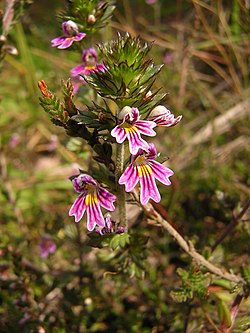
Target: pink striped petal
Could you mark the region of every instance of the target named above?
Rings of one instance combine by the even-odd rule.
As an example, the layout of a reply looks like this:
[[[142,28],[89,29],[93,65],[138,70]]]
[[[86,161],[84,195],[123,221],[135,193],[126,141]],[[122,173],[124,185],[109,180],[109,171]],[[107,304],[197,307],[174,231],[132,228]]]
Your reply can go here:
[[[155,136],[156,134],[156,133],[152,128],[156,127],[156,123],[155,123],[152,121],[137,121],[136,124],[137,129],[143,134],[149,136]]]
[[[75,36],[74,37],[74,41],[81,41],[86,35],[86,33],[79,33]]]
[[[144,149],[148,149],[148,147],[149,147],[147,142],[141,138],[139,131],[135,128],[133,126],[133,131],[132,128],[127,129],[127,136],[129,143],[129,149],[132,155],[133,155],[137,154],[139,149],[141,148]]]
[[[59,36],[61,37],[57,37],[51,40],[51,46],[55,47],[61,44],[62,44],[65,39],[65,37],[63,36]]]
[[[143,205],[147,204],[150,198],[157,203],[160,202],[161,198],[160,194],[156,185],[154,176],[153,176],[151,168],[148,166],[144,165],[137,168],[143,168],[141,169],[142,175],[138,177],[140,177],[140,200]]]
[[[138,183],[139,179],[137,171],[137,168],[130,164],[125,170],[124,172],[119,179],[118,183],[121,185],[124,184],[126,192],[129,192],[133,190],[137,183]]]
[[[171,185],[171,180],[170,182],[169,177],[173,175],[174,173],[172,170],[162,165],[156,161],[150,161],[149,164],[151,166],[153,173],[154,177],[161,182],[166,185]]]
[[[69,37],[65,38],[63,42],[62,41],[61,45],[58,46],[58,49],[65,49],[71,46],[74,41],[74,38],[72,37]]]
[[[119,127],[119,125],[117,126],[111,131],[111,135],[117,139],[115,140],[119,143],[125,142],[123,141],[125,140],[127,135],[126,136],[126,132],[125,129]]]
[[[75,201],[70,209],[69,214],[69,216],[74,216],[75,218],[75,222],[79,222],[82,218],[84,214],[86,208],[85,203],[85,197],[84,199],[83,195],[80,195]]]
[[[105,189],[101,187],[100,187],[98,191],[98,197],[100,205],[106,209],[110,211],[114,211],[115,209],[115,207],[113,203],[116,199],[116,196],[112,194]]]
[[[82,73],[85,67],[83,65],[79,65],[77,66],[73,68],[72,68],[70,72],[71,72],[72,76],[76,76]]]
[[[94,201],[87,205],[86,204],[87,222],[87,228],[89,231],[93,231],[93,228],[94,230],[96,224],[100,226],[100,227],[104,227],[105,225],[105,223],[103,215],[101,211],[99,203]]]

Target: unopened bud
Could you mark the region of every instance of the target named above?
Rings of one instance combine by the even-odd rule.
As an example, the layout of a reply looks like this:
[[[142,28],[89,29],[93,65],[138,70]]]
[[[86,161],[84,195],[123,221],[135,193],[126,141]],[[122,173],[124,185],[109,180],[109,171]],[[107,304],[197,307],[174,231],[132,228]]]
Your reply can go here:
[[[131,114],[131,110],[132,108],[128,106],[125,106],[120,112],[118,116],[118,117],[121,121],[123,119],[125,115],[130,114]]]
[[[62,23],[62,29],[66,36],[74,36],[78,34],[79,33],[77,24],[71,20],[69,20]]]
[[[0,42],[5,42],[6,41],[6,37],[4,35],[0,35]]]
[[[96,19],[94,15],[92,14],[89,15],[87,20],[88,24],[93,25],[96,21]]]
[[[14,46],[10,45],[4,45],[2,48],[2,52],[9,53],[7,54],[14,55],[18,55],[18,51]]]
[[[153,109],[150,114],[151,117],[162,115],[169,114],[170,112],[165,106],[159,105]]]
[[[149,90],[145,96],[146,99],[150,97],[151,95],[152,97],[152,92]]]
[[[53,95],[48,89],[46,84],[44,80],[42,80],[38,82],[38,86],[40,90],[44,97],[52,98],[53,96]]]

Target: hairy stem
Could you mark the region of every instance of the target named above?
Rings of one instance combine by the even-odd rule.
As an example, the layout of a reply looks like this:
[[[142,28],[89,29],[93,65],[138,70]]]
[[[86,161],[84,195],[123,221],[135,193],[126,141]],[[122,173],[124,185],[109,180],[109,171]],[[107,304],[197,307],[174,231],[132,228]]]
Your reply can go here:
[[[123,171],[124,165],[124,145],[123,143],[121,144],[117,144],[116,166],[116,170],[115,174],[117,187],[117,199],[119,214],[119,223],[124,226],[128,229],[126,214],[126,194],[124,188],[125,187],[118,184],[118,180],[120,177]]]

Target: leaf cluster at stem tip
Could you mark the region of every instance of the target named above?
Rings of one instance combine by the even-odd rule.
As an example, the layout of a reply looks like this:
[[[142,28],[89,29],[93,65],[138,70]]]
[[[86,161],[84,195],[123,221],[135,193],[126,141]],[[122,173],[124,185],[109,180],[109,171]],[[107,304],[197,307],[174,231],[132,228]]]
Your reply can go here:
[[[140,108],[140,114],[143,114],[162,102],[166,95],[167,94],[159,94],[159,90],[155,93],[151,94],[150,90],[154,84],[156,75],[159,73],[163,65],[156,66],[151,59],[146,58],[153,43],[146,43],[142,46],[139,37],[131,37],[127,32],[124,37],[119,34],[117,40],[113,40],[110,42],[98,45],[99,48],[103,56],[106,68],[106,72],[96,72],[89,76],[84,75],[84,78],[97,92],[101,96],[115,101],[119,108],[121,108],[127,105]]]

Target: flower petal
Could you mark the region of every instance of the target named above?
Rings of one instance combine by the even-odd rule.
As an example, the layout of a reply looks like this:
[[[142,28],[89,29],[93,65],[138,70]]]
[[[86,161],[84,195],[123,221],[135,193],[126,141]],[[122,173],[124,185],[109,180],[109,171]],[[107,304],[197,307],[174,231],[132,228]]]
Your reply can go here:
[[[119,179],[118,183],[121,185],[124,184],[125,186],[125,191],[128,192],[132,191],[134,187],[135,187],[139,180],[138,174],[137,172],[137,168],[130,164],[125,170],[124,172]]]
[[[156,185],[152,170],[150,166],[148,165],[142,165],[137,167],[140,180],[140,200],[143,205],[147,204],[150,198],[154,201],[156,202],[160,202],[161,198],[160,194]]]
[[[124,141],[125,139],[127,135],[126,136],[126,132],[125,129],[119,127],[119,125],[118,125],[111,131],[111,135],[117,139],[115,140],[119,143],[125,142]]]
[[[113,203],[116,199],[116,196],[112,194],[105,189],[101,187],[100,187],[98,191],[98,197],[100,205],[106,209],[110,211],[114,211],[115,209],[115,207]]]
[[[97,64],[96,69],[97,70],[103,72],[107,71],[106,70],[106,66],[103,64]]]
[[[79,195],[71,207],[69,212],[69,216],[75,216],[75,222],[79,222],[82,218],[84,214],[86,208],[85,203],[85,199],[84,195]]]
[[[136,126],[140,133],[149,136],[155,136],[156,134],[156,133],[152,128],[156,127],[156,123],[152,121],[140,121],[140,120],[136,122]]]
[[[74,41],[81,41],[86,35],[86,33],[79,33],[75,36],[74,37]]]
[[[149,164],[151,166],[153,173],[154,177],[161,182],[166,185],[171,185],[171,180],[170,182],[169,177],[173,175],[174,173],[172,170],[160,164],[159,162],[155,161],[150,161]]]
[[[97,196],[93,194],[88,194],[86,198],[86,203],[87,223],[87,229],[91,232],[94,228],[97,223],[100,227],[105,227],[105,223],[103,215],[101,211],[99,202]]]
[[[74,37],[68,37],[66,38],[65,38],[63,42],[62,41],[61,45],[58,46],[58,49],[65,49],[71,46],[74,41]]]
[[[134,126],[133,127],[127,128],[125,128],[125,129],[129,143],[129,149],[132,155],[138,154],[137,153],[140,148],[144,149],[148,149],[148,143],[144,140],[141,138],[139,130]]]
[[[85,67],[83,65],[79,65],[77,66],[73,68],[72,68],[70,72],[71,72],[72,76],[76,76],[82,73]]]
[[[51,46],[54,47],[58,46],[58,45],[62,44],[66,37],[62,36],[58,37],[57,37],[51,40]]]

